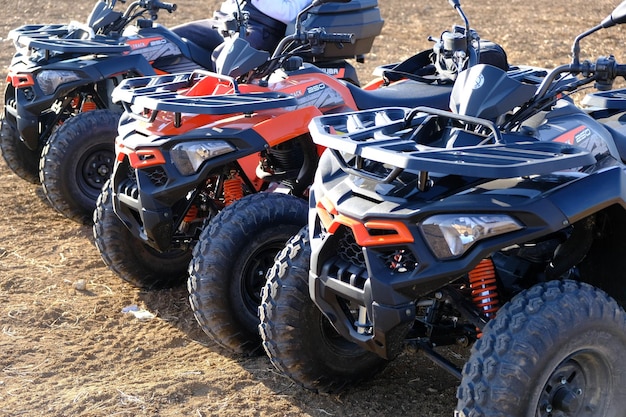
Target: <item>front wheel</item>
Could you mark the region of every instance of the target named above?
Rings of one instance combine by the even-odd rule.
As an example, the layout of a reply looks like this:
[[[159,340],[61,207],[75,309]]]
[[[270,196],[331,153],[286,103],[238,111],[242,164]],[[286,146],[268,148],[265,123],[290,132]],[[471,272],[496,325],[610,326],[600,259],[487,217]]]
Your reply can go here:
[[[294,196],[274,193],[260,193],[248,196],[235,202],[220,212],[201,234],[193,253],[188,284],[190,303],[195,316],[203,331],[224,348],[238,354],[262,353],[258,331],[258,311],[261,289],[265,282],[266,273],[273,263],[274,257],[284,246],[288,239],[306,223],[308,207],[305,201]]]
[[[68,218],[86,224],[90,222],[99,195],[103,185],[111,175],[115,158],[114,144],[119,118],[118,114],[109,109],[85,112],[69,119],[54,132],[44,147],[41,158],[39,173],[44,192],[52,207]]]
[[[551,281],[534,287],[517,295],[498,312],[496,318],[485,327],[482,338],[475,343],[469,360],[464,368],[462,381],[457,393],[457,415],[467,417],[502,415],[513,417],[623,416],[626,408],[626,364],[623,357],[626,350],[626,322],[624,310],[602,291],[587,284],[573,281]]]
[[[110,181],[108,181],[103,188],[102,192],[97,201],[93,219],[93,232],[96,246],[104,262],[110,269],[127,282],[136,287],[146,289],[155,289],[173,287],[183,284],[187,276],[187,267],[191,258],[191,249],[172,249],[162,253],[155,250],[134,237],[117,216],[113,210]]]
[[[305,227],[289,241],[284,249],[276,258],[274,264],[268,273],[267,282],[262,292],[262,302],[259,310],[261,322],[259,328],[265,350],[274,366],[284,374],[300,385],[308,389],[320,392],[337,392],[362,380],[369,379],[384,369],[388,361],[342,337],[312,301],[309,295],[308,282],[309,265],[311,254],[308,238],[308,231]]]

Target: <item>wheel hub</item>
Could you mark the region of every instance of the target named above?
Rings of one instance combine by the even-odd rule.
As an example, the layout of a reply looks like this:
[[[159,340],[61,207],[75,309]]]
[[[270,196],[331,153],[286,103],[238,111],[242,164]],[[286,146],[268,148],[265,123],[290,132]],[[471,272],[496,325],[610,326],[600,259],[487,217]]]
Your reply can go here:
[[[585,397],[585,372],[576,361],[568,360],[555,369],[544,389],[542,393],[540,402],[541,416],[549,417],[572,416],[578,415],[585,407],[585,403],[589,401]]]
[[[579,389],[573,389],[569,387],[558,388],[554,397],[552,405],[555,410],[571,413],[577,411],[580,407],[582,402],[580,396],[583,392]]]
[[[82,174],[83,184],[88,187],[99,193],[99,191],[104,183],[110,176],[113,166],[114,157],[111,151],[107,149],[99,149],[89,155],[83,166],[83,170]]]
[[[110,170],[108,166],[106,165],[100,165],[97,169],[98,174],[103,177],[109,177],[110,175]]]
[[[260,304],[261,300],[260,295],[260,291],[265,282],[265,276],[267,272],[272,266],[275,254],[280,250],[280,246],[274,245],[269,245],[258,251],[248,260],[244,273],[244,291],[247,296],[247,303],[251,311],[255,311]]]

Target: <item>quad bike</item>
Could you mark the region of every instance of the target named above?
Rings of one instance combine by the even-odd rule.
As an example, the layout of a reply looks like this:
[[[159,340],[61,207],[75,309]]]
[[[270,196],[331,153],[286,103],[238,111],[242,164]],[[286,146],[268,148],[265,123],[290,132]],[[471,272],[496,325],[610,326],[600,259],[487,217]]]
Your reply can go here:
[[[616,77],[626,77],[626,65],[618,64],[613,56],[580,62],[579,41],[598,30],[626,23],[626,5],[624,1],[603,22],[575,38],[572,63],[552,69],[539,86],[515,80],[497,68],[480,64],[459,74],[451,95],[451,112],[424,107],[411,109],[391,108],[318,117],[310,125],[314,142],[327,148],[320,160],[310,195],[308,225],[289,241],[269,272],[260,307],[262,343],[273,364],[296,382],[311,390],[333,392],[375,375],[408,346],[417,349],[460,380],[456,416],[622,416],[626,405],[626,324],[624,283],[615,275],[624,269],[626,218],[626,104],[623,90],[610,90]],[[462,370],[436,348],[457,344],[473,346]],[[566,95],[594,82],[598,92],[587,96],[579,108]]]
[[[345,59],[368,52],[372,26],[380,28],[380,16],[375,1],[350,2],[355,7],[338,20],[355,22],[372,21],[354,33],[328,33],[316,25],[319,19],[310,19],[314,9],[334,5],[327,1],[316,1],[298,17],[294,33],[285,37],[271,56],[253,48],[243,38],[228,39],[216,60],[216,72],[199,71],[155,77],[141,77],[125,80],[114,92],[114,97],[125,105],[127,110],[121,120],[116,148],[117,156],[110,182],[104,189],[94,213],[94,233],[96,244],[105,263],[123,279],[138,287],[155,288],[181,284],[186,278],[192,249],[205,222],[224,207],[244,195],[267,189],[270,185],[283,188],[296,195],[303,195],[312,178],[319,152],[308,138],[307,122],[323,112],[372,107],[380,100],[391,102],[399,88],[380,89],[381,93],[371,94],[351,82],[341,80],[315,65],[303,61],[300,55],[310,55],[323,62],[328,50],[334,60],[343,62],[342,78],[353,79],[354,69]],[[402,93],[407,103],[415,97],[430,97],[442,104],[448,101],[450,87],[411,82]],[[376,12],[373,19],[368,18],[373,8]],[[335,49],[346,55],[338,57]],[[345,45],[337,50],[335,43]]]
[[[67,25],[25,25],[10,31],[9,36],[13,41],[17,51],[13,58],[8,71],[2,134],[0,143],[6,163],[20,176],[32,182],[38,181],[38,167],[41,150],[59,124],[71,116],[88,109],[107,109],[112,107],[109,97],[111,90],[124,76],[156,74],[155,67],[162,71],[179,71],[202,67],[211,64],[206,52],[184,42],[167,30],[153,23],[157,18],[159,10],[175,11],[176,5],[150,0],[136,1],[129,5],[124,13],[114,10],[116,0],[97,1],[86,24],[74,23]],[[150,13],[150,19],[141,18],[145,13]],[[86,56],[92,59],[80,60]],[[136,21],[137,27],[130,24]]]
[[[211,53],[181,38],[170,30],[154,22],[160,10],[174,12],[176,5],[155,0],[138,0],[131,3],[123,13],[113,10],[117,0],[97,1],[86,25],[69,26],[27,25],[10,31],[17,50],[9,68],[0,141],[4,158],[8,166],[19,176],[32,182],[41,181],[46,196],[52,206],[66,216],[80,221],[90,219],[97,197],[104,182],[110,175],[114,158],[113,132],[123,108],[111,102],[110,93],[121,80],[129,77],[178,72],[211,67]],[[66,123],[65,129],[58,131]]]

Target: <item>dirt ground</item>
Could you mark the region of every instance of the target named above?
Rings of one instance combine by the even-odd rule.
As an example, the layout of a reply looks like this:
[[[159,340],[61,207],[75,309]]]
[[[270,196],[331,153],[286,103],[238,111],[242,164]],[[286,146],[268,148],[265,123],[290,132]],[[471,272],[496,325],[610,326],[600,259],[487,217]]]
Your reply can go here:
[[[126,284],[105,267],[93,243],[91,228],[68,221],[52,210],[39,187],[26,183],[11,173],[2,160],[0,170],[0,416],[320,416],[453,416],[457,381],[417,353],[404,353],[375,379],[338,395],[319,395],[300,389],[276,371],[265,357],[233,358],[218,351],[196,324],[187,301],[186,287],[156,292],[142,292]],[[466,0],[463,5],[473,27],[485,38],[498,42],[507,50],[510,62],[550,67],[567,63],[573,37],[603,19],[617,4],[617,0],[556,0],[547,3],[537,0]],[[462,22],[445,0],[420,1],[379,0],[385,26],[365,64],[358,66],[362,82],[370,79],[374,66],[397,61],[432,45],[425,39]],[[0,0],[3,12],[0,18],[0,72],[5,73],[14,47],[5,39],[9,30],[25,23],[59,23],[86,19],[94,0]],[[626,29],[613,28],[593,37],[581,45],[584,58],[613,53],[621,62]],[[180,0],[176,13],[161,15],[160,24],[169,25],[209,15],[218,1]],[[155,316],[141,320],[122,310],[133,304]],[[86,280],[86,290],[74,289],[79,279]]]

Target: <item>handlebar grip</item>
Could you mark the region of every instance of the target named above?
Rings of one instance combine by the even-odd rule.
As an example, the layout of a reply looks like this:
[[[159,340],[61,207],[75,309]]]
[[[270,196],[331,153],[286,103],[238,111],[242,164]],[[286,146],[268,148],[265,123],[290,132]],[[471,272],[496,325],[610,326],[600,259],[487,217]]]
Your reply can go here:
[[[616,76],[621,76],[626,78],[626,64],[618,64],[615,66],[615,70]]]
[[[320,36],[320,41],[330,43],[348,43],[353,44],[355,41],[355,35],[352,33],[325,33]]]
[[[177,9],[177,5],[173,3],[165,2],[163,2],[156,0],[153,2],[153,6],[156,8],[165,10],[171,13],[175,11]]]

